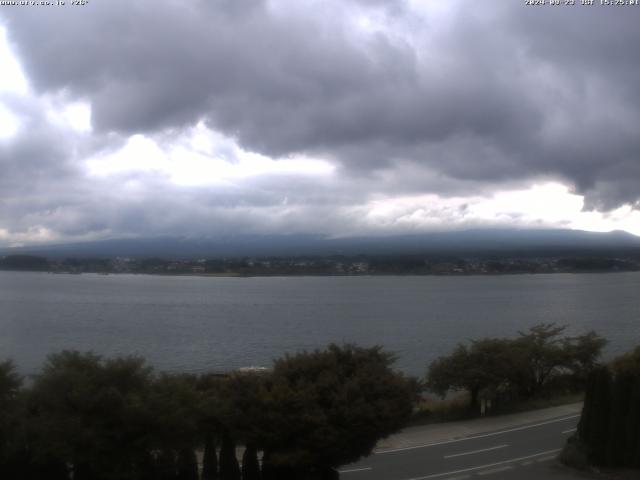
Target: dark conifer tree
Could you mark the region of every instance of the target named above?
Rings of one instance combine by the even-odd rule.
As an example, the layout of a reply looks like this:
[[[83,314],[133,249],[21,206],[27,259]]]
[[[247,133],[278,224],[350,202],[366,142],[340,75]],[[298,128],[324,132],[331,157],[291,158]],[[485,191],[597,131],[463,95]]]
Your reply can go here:
[[[606,456],[609,428],[612,382],[611,374],[608,368],[602,367],[596,370],[595,377],[595,383],[592,402],[593,413],[590,419],[589,434],[587,438],[588,450],[588,458],[590,462],[596,465],[605,465],[607,460]]]
[[[577,429],[578,436],[587,444],[591,438],[591,429],[594,423],[593,415],[595,415],[593,404],[593,400],[595,397],[595,392],[597,381],[597,369],[589,373],[587,380],[585,396],[580,420]]]
[[[634,378],[633,387],[630,404],[631,406],[626,424],[626,442],[625,463],[628,467],[635,468],[640,468],[640,374]]]
[[[210,433],[206,433],[205,438],[203,460],[202,480],[218,480],[218,462],[214,436]]]
[[[197,458],[193,449],[189,448],[184,448],[179,452],[177,460],[177,480],[199,480]]]
[[[630,413],[632,391],[633,387],[634,379],[627,374],[622,373],[616,375],[613,383],[609,423],[606,459],[607,464],[613,466],[623,466],[625,462],[625,455],[627,448],[626,424]]]
[[[141,457],[138,463],[138,476],[140,480],[155,480],[161,477],[160,476],[158,470],[157,460],[151,452],[147,452],[146,454]]]
[[[86,462],[76,462],[73,467],[73,480],[92,480],[95,476],[95,472],[93,472],[92,466]]]
[[[222,441],[220,453],[220,474],[219,476],[221,480],[241,480],[241,475],[240,469],[236,455],[236,446],[235,442],[228,431],[224,431],[222,438]]]
[[[242,480],[260,480],[260,468],[257,456],[257,450],[255,446],[251,444],[246,446],[245,451],[243,455],[242,466]]]
[[[618,467],[640,467],[640,374],[628,359],[629,355],[620,357],[614,361],[611,367],[598,367],[589,376],[582,415],[578,427],[578,436],[585,447],[588,461],[591,465]]]
[[[262,480],[277,480],[275,474],[273,465],[270,459],[270,454],[268,451],[264,451],[263,453],[261,473]]]
[[[157,462],[158,480],[176,480],[177,473],[177,469],[176,458],[174,452],[170,450],[163,450],[158,457]]]

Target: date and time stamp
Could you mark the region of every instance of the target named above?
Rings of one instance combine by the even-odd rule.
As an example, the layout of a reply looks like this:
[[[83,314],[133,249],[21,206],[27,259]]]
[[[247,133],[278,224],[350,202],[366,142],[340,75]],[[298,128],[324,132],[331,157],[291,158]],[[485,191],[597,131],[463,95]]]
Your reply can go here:
[[[525,6],[617,6],[640,6],[640,0],[522,0]],[[51,6],[88,6],[92,0],[0,0],[0,6],[30,6],[34,7]]]
[[[588,7],[593,6],[636,6],[640,5],[640,0],[523,0],[525,6],[584,6]]]
[[[44,7],[51,6],[55,7],[78,6],[88,6],[91,0],[0,0],[0,6],[12,6],[35,7]]]

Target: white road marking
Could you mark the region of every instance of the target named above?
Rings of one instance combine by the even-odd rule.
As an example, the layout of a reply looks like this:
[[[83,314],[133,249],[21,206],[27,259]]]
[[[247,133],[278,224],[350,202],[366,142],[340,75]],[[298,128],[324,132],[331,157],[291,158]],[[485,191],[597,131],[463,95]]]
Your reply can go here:
[[[417,449],[440,445],[442,445],[488,437],[527,429],[564,421],[579,417],[580,417],[580,413],[575,415],[569,416],[532,425],[528,425],[490,433],[467,437],[426,444],[415,446],[392,449],[380,451],[373,453],[376,455],[392,453]]]
[[[578,429],[577,428],[573,428],[571,429],[565,430],[560,433],[565,434],[566,434],[574,432]]]
[[[419,477],[413,477],[407,480],[424,480],[462,473],[494,467],[511,463],[518,462],[532,458],[559,452],[562,449],[555,449],[553,450],[545,451],[530,455],[516,458],[493,463],[463,469],[449,472],[446,472]]]
[[[509,446],[508,444],[503,444],[505,445],[502,445],[480,449],[472,451],[455,454],[449,455],[444,456],[445,459],[458,457],[468,455],[484,452],[494,450],[505,448]]]
[[[344,470],[339,470],[339,473],[352,473],[366,471],[372,470],[372,467],[365,467],[363,468],[352,469]]]
[[[549,456],[541,458],[536,460],[537,463],[542,463],[548,461],[555,460],[556,458],[556,456],[554,455],[550,456]]]
[[[514,467],[510,466],[503,466],[505,467],[501,467],[489,470],[482,471],[477,473],[477,475],[481,476],[486,475],[497,473],[505,471],[510,470]]]
[[[471,478],[471,476],[469,475],[461,475],[463,476],[450,477],[445,480],[467,480]]]

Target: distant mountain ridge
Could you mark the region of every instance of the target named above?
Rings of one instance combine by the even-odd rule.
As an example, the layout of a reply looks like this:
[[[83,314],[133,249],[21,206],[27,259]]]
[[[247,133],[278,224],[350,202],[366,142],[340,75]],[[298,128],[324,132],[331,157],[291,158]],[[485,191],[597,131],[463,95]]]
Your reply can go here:
[[[230,235],[210,238],[160,237],[129,239],[114,239],[89,242],[4,248],[0,248],[0,255],[23,254],[39,255],[51,258],[107,258],[122,257],[145,258],[155,257],[180,259],[193,258],[280,256],[381,255],[396,255],[403,254],[472,256],[477,255],[512,255],[523,256],[640,254],[640,237],[621,231],[602,233],[573,230],[551,229],[476,229],[411,235],[375,236],[335,238],[317,235]]]

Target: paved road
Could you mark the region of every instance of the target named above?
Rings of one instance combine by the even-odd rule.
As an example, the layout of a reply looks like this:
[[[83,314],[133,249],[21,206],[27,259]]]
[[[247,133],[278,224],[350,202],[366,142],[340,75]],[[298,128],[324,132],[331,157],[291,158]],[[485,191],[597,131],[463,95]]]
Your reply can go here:
[[[574,432],[580,415],[574,413],[533,423],[514,426],[498,430],[480,433],[462,438],[432,442],[425,444],[378,451],[366,459],[341,469],[341,480],[421,480],[512,479],[525,480],[532,479],[573,478],[573,474],[556,466],[554,461],[569,435]]]

